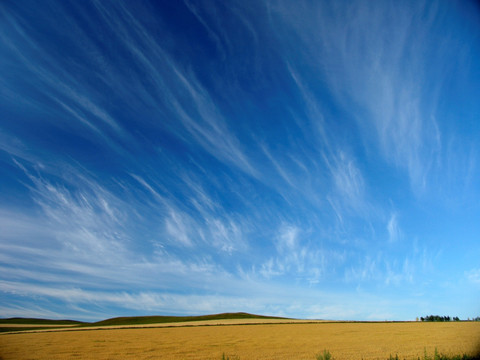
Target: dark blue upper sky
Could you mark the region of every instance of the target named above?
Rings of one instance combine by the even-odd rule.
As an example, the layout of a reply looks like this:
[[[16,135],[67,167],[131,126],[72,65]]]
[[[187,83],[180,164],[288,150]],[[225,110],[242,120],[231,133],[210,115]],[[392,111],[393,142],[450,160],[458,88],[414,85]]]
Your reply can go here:
[[[0,9],[0,317],[23,316],[88,319],[141,314],[194,314],[240,311],[297,317],[340,319],[409,319],[435,313],[465,318],[479,316],[480,274],[480,185],[479,181],[480,95],[480,9],[474,1],[298,1],[91,1],[2,1]]]

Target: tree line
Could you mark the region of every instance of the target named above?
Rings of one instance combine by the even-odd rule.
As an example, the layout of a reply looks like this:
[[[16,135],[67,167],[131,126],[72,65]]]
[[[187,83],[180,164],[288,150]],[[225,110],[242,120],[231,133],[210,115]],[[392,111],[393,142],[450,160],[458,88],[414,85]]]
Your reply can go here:
[[[428,315],[430,316],[422,317],[419,319],[422,321],[441,322],[456,321],[460,321],[459,317],[455,316],[455,317],[446,316],[432,315]],[[480,317],[475,317],[477,318],[468,319],[470,322],[470,320],[475,321],[480,321]]]
[[[423,317],[420,318],[421,321],[443,322],[454,321],[459,321],[461,320],[457,317],[450,318],[452,317],[448,316],[430,315],[429,316]]]

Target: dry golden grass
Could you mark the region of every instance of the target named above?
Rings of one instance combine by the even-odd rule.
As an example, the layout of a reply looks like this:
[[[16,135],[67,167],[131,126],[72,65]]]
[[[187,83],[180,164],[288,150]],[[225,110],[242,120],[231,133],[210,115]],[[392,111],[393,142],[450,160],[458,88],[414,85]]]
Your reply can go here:
[[[398,354],[400,358],[423,358],[424,348],[431,355],[436,347],[439,352],[450,355],[467,353],[471,354],[476,351],[480,338],[480,323],[468,322],[452,322],[450,323],[348,323],[276,324],[214,326],[91,330],[8,334],[0,335],[0,357],[5,360],[46,359],[70,359],[74,358],[89,359],[221,359],[223,353],[229,357],[238,356],[241,360],[254,359],[315,359],[315,355],[327,348],[337,360],[346,359],[386,359],[391,355]]]

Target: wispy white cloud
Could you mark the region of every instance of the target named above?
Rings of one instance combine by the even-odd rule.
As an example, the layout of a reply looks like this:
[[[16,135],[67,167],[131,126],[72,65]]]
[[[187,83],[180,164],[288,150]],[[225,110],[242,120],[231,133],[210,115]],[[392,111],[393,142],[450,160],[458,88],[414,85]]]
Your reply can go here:
[[[168,235],[172,237],[176,243],[179,243],[185,246],[192,246],[193,244],[189,234],[189,229],[194,228],[192,221],[190,221],[179,213],[172,209],[170,209],[169,215],[165,221],[165,227]]]
[[[38,158],[21,139],[11,134],[0,129],[0,149],[6,153],[10,156],[14,158],[18,158],[26,160],[34,164]]]
[[[356,281],[362,281],[375,279],[381,275],[381,274],[378,268],[378,259],[372,257],[367,254],[362,261],[362,264],[358,267],[353,267],[346,269],[345,274],[345,279],[347,282]]]
[[[204,249],[213,249],[230,254],[237,251],[244,251],[248,246],[244,233],[249,231],[250,226],[243,216],[226,211],[221,205],[216,202],[210,191],[206,190],[201,184],[206,181],[193,172],[185,169],[174,175],[178,180],[179,190],[188,202],[182,202],[172,193],[175,192],[173,185],[170,189],[164,189],[162,185],[156,186],[160,179],[150,179],[149,182],[137,175],[131,174],[134,179],[139,182],[156,201],[151,204],[158,216],[159,220],[163,225],[163,229],[158,229],[158,243],[190,247],[200,246]],[[156,189],[160,186],[162,194]],[[214,174],[212,174],[212,182]]]
[[[352,210],[358,215],[369,213],[364,209],[371,206],[368,201],[368,194],[366,181],[358,162],[350,150],[351,144],[347,143],[332,131],[332,126],[328,124],[328,117],[322,109],[325,101],[310,89],[311,83],[303,78],[301,73],[287,56],[286,67],[298,90],[304,105],[304,116],[297,117],[297,123],[304,137],[313,144],[314,153],[320,161],[321,166],[317,165],[308,171],[310,175],[314,175],[318,179],[322,179],[322,175],[327,175],[323,183],[317,184],[317,189],[309,189],[309,197],[321,188],[324,192],[320,198],[324,201],[318,203],[323,207],[322,202],[327,200],[336,216],[337,223],[341,228],[344,224],[344,220],[352,215]],[[325,180],[329,181],[331,185],[330,192],[326,187]]]
[[[401,265],[396,264],[395,260],[393,266],[390,262],[386,262],[386,275],[384,280],[386,285],[391,285],[389,284],[398,285],[404,283],[412,283],[415,272],[415,268],[413,264],[410,259],[406,257]]]
[[[202,179],[190,173],[183,172],[179,176],[190,192],[188,196],[193,206],[203,215],[214,212],[222,208],[215,196],[205,189]],[[187,190],[184,191],[187,193]]]
[[[292,8],[280,4],[273,8],[273,14],[278,15],[282,25],[288,24],[303,44],[302,51],[298,56],[309,65],[309,75],[327,83],[330,92],[344,109],[350,109],[366,140],[377,144],[385,160],[406,171],[414,189],[420,191],[425,189],[427,179],[437,163],[441,148],[441,132],[433,116],[436,109],[427,105],[435,106],[438,88],[442,83],[427,83],[425,69],[431,59],[422,50],[425,39],[432,30],[436,15],[434,7],[428,7],[426,3],[417,3],[414,9],[407,6],[399,7],[387,2],[380,8],[364,2],[357,2],[346,5],[320,3],[314,6]],[[297,71],[289,70],[297,84],[301,84]],[[416,17],[418,12],[426,14],[419,27]],[[303,95],[309,104],[311,96]],[[386,18],[393,18],[393,22],[386,23]]]
[[[372,236],[372,231],[368,230],[366,226],[360,231],[355,225],[357,221],[366,222],[377,221],[378,216],[383,212],[380,205],[374,202],[374,195],[370,194],[367,182],[357,160],[346,151],[339,149],[337,153],[330,154],[324,153],[322,155],[326,173],[329,177],[329,184],[325,196],[326,201],[325,206],[328,206],[331,216],[330,215],[329,225],[334,233],[330,235],[340,241],[352,241],[352,233],[358,232],[355,237],[359,238]],[[350,234],[345,238],[346,234]]]
[[[14,240],[17,244],[21,241],[28,241],[30,236],[36,233],[38,237],[45,238],[49,233],[49,227],[47,222],[42,218],[35,218],[34,216],[30,216],[21,211],[17,211],[3,207],[0,207],[0,223],[2,230],[2,236],[9,239]]]
[[[305,138],[310,138],[313,132],[314,137],[319,137],[314,142],[321,148],[325,148],[329,152],[334,151],[331,137],[327,135],[327,126],[325,123],[325,116],[321,108],[321,102],[308,87],[308,85],[297,70],[287,61],[286,67],[290,75],[298,89],[304,103],[305,107],[304,109],[308,126],[304,126],[306,125],[297,118],[297,122],[301,130],[303,130]]]
[[[284,271],[282,264],[278,264],[277,261],[272,258],[269,259],[261,265],[260,269],[258,270],[259,274],[265,278],[269,279],[276,276],[282,275]]]
[[[214,29],[201,13],[202,9],[197,6],[192,2],[187,0],[183,0],[185,4],[190,11],[197,19],[205,29],[210,37],[215,43],[217,49],[221,54],[221,58],[224,59],[226,58],[226,52],[224,42],[229,37],[222,36]],[[228,47],[231,45],[227,43],[226,46]]]
[[[389,242],[395,242],[399,240],[401,236],[401,231],[400,227],[398,223],[398,217],[396,213],[392,213],[390,217],[387,225],[387,229],[389,236]]]
[[[236,166],[243,171],[252,176],[257,176],[254,168],[245,154],[239,141],[233,132],[228,129],[227,122],[216,103],[211,93],[202,85],[193,72],[188,70],[173,58],[164,47],[125,6],[119,5],[114,9],[122,16],[115,17],[111,16],[111,11],[99,2],[95,2],[96,6],[102,17],[109,25],[114,32],[120,34],[119,39],[138,62],[145,72],[151,75],[158,100],[172,111],[176,121],[169,121],[169,125],[165,127],[172,133],[188,143],[193,138],[194,142],[211,155],[220,160]],[[178,128],[178,124],[182,124],[183,130]],[[194,6],[190,4],[189,9],[194,10]],[[158,67],[159,62],[164,66]],[[159,123],[159,127],[165,126]],[[198,19],[199,14],[195,13]]]
[[[226,161],[236,166],[248,174],[258,178],[257,172],[251,164],[241,147],[240,143],[234,134],[228,130],[227,124],[223,116],[206,89],[198,81],[193,74],[189,74],[182,72],[178,66],[173,65],[172,71],[177,77],[177,84],[190,95],[194,108],[190,106],[186,107],[185,104],[176,100],[172,102],[174,106],[173,110],[185,128],[204,149],[212,155],[222,161]],[[188,114],[188,108],[192,108],[193,114]]]
[[[101,65],[95,57],[87,58],[83,70],[90,72],[95,66],[104,66],[97,77],[103,87],[108,87],[115,95],[120,91],[124,97],[138,98],[137,93],[145,94],[140,101],[151,99],[149,106],[157,109],[156,114],[165,120],[156,122],[156,127],[171,133],[190,146],[198,146],[212,156],[223,162],[236,167],[251,176],[258,177],[257,172],[245,153],[241,143],[230,129],[226,120],[216,102],[215,97],[197,78],[194,72],[182,63],[175,60],[163,43],[158,40],[130,10],[127,6],[120,4],[110,6],[94,1],[95,16],[100,18],[121,46],[121,51],[125,51],[132,56],[136,66],[131,69],[139,74],[131,79],[125,74],[112,74],[109,68],[113,67],[113,60],[106,57]],[[42,84],[43,94],[50,98],[50,106],[42,105],[43,109],[64,119],[74,120],[91,130],[113,149],[120,152],[127,141],[131,147],[137,143],[124,129],[118,116],[114,116],[105,104],[109,103],[104,94],[75,76],[76,71],[67,72],[64,62],[57,59],[35,41],[27,28],[11,14],[8,18],[12,28],[16,29],[17,44],[4,36],[1,39],[32,74],[35,81],[31,84]],[[83,47],[87,54],[102,54],[101,50],[96,43],[91,40],[85,30],[75,19],[71,19],[76,39],[72,43],[74,47]],[[23,47],[30,47],[43,61],[34,61],[24,55]],[[71,121],[58,121],[51,124],[75,131]],[[164,109],[169,109],[170,113],[165,119]],[[123,104],[126,109],[131,110],[128,102]],[[144,83],[135,79],[146,77]],[[73,68],[81,65],[67,64]],[[70,15],[65,14],[65,18],[70,19]],[[31,104],[36,101],[32,97]]]
[[[23,217],[30,226],[19,233],[13,231],[14,224],[7,223],[5,231],[0,238],[0,262],[4,281],[13,282],[4,291],[14,291],[16,284],[21,288],[35,284],[35,291],[52,298],[57,297],[58,292],[50,292],[50,287],[60,286],[66,288],[73,288],[79,291],[86,289],[100,289],[112,291],[121,291],[117,289],[149,289],[154,288],[175,289],[180,283],[189,288],[215,289],[232,281],[230,274],[209,259],[201,258],[189,259],[184,256],[177,256],[164,252],[147,257],[146,255],[125,247],[119,251],[117,247],[105,242],[105,236],[92,239],[92,233],[87,230],[79,234],[75,227],[69,231],[47,217],[42,221],[36,217]],[[0,218],[2,225],[6,223],[5,219],[12,218],[13,214],[3,211]],[[43,233],[35,221],[47,223]],[[75,302],[74,299],[59,296],[58,300]],[[86,238],[79,239],[80,234]],[[12,240],[18,240],[14,245]]]
[[[480,284],[480,269],[473,269],[466,272],[465,273],[466,278],[472,283],[476,284]]]
[[[478,150],[475,145],[468,140],[458,138],[453,132],[445,136],[444,160],[442,164],[443,168],[443,185],[440,189],[442,192],[442,199],[446,202],[448,207],[453,208],[462,207],[472,199],[472,194],[476,194],[475,185],[475,179],[478,173]]]
[[[327,255],[320,248],[313,246],[305,241],[305,234],[303,230],[297,226],[285,223],[279,227],[275,241],[275,247],[276,251],[267,261],[263,262],[258,270],[258,274],[267,279],[279,277],[302,279],[310,284],[315,284],[319,282],[325,274],[327,265],[327,257],[332,254]],[[337,261],[333,259],[330,259],[332,264]]]
[[[81,259],[96,259],[99,263],[123,256],[126,250],[126,242],[125,229],[122,225],[126,218],[126,214],[122,209],[123,202],[98,184],[77,173],[73,173],[66,176],[65,181],[69,176],[73,176],[70,180],[61,185],[54,183],[39,175],[35,175],[29,171],[20,163],[16,162],[19,167],[23,169],[33,185],[27,185],[31,192],[33,200],[41,211],[37,219],[33,220],[34,227],[22,218],[25,230],[30,236],[36,231],[43,229],[44,237],[58,244],[66,251],[77,255]],[[2,218],[2,223],[12,217],[7,211]],[[46,243],[38,244],[34,246],[44,246]],[[45,225],[40,225],[41,221],[45,221]]]
[[[245,249],[246,244],[243,233],[247,227],[225,214],[220,217],[212,212],[204,211],[201,218],[196,218],[173,205],[173,201],[161,195],[148,183],[138,175],[131,176],[147,190],[146,200],[154,196],[156,202],[147,202],[140,198],[127,202],[87,176],[75,171],[56,174],[64,180],[62,186],[47,179],[51,174],[33,173],[19,162],[14,162],[23,170],[31,182],[25,185],[30,189],[33,200],[40,211],[19,216],[7,209],[0,209],[0,222],[4,230],[0,239],[0,244],[4,250],[3,264],[23,266],[27,269],[33,265],[53,274],[60,270],[73,272],[94,282],[105,277],[116,284],[121,283],[127,285],[143,283],[147,271],[164,275],[164,280],[177,276],[181,278],[190,274],[211,272],[217,274],[225,272],[221,267],[213,267],[203,260],[184,258],[180,259],[165,250],[151,257],[136,251],[131,243],[138,241],[137,226],[151,226],[157,221],[161,221],[150,233],[153,242],[172,247],[202,245],[203,249],[199,254],[200,258],[213,248],[226,253]],[[144,211],[158,213],[152,224],[144,219]],[[120,276],[116,266],[120,266],[131,275]],[[14,239],[19,241],[16,246],[8,245]],[[26,262],[22,265],[17,258],[23,258]],[[150,243],[142,239],[143,246]],[[35,253],[38,261],[33,261]],[[59,277],[70,283],[65,277]],[[39,238],[46,238],[41,243]]]
[[[152,185],[148,183],[145,179],[138,175],[134,174],[129,175],[133,178],[147,190],[160,204],[163,204],[167,202],[167,201],[164,196],[163,196],[158,192],[160,191],[155,190]]]
[[[181,209],[175,205],[170,193],[160,194],[152,183],[135,174],[131,177],[146,191],[132,196],[128,192],[121,196],[115,195],[89,176],[74,169],[55,171],[55,183],[47,169],[28,170],[28,166],[16,161],[16,165],[23,170],[30,182],[25,184],[30,190],[32,198],[38,208],[30,213],[18,216],[8,209],[0,210],[0,221],[4,230],[0,238],[1,253],[0,262],[5,269],[4,279],[20,279],[26,283],[35,282],[41,277],[43,282],[75,286],[79,289],[108,286],[113,289],[126,288],[156,287],[160,277],[162,286],[170,289],[182,284],[190,288],[200,287],[217,288],[229,274],[222,266],[215,264],[211,254],[212,248],[227,254],[247,248],[243,233],[248,227],[241,219],[227,214],[217,215],[214,207],[202,208],[201,217],[188,213],[188,207]],[[162,251],[150,255],[133,245],[138,239],[137,228],[152,227],[140,240],[143,247],[157,244],[162,245]],[[176,251],[169,251],[178,246],[190,248],[195,245],[201,245],[196,256],[174,255]],[[208,194],[196,186],[193,195],[200,203]],[[145,212],[156,213],[154,218],[146,221]],[[18,271],[10,271],[13,265]],[[14,247],[11,241],[18,241]]]
[[[52,309],[47,306],[40,306],[30,303],[20,305],[22,304],[10,304],[0,305],[0,312],[3,317],[7,318],[12,317],[35,318],[40,318],[57,319],[61,320],[66,319],[80,319],[77,311],[68,313],[63,310],[59,311],[61,312],[52,311]],[[102,314],[95,314],[98,315],[90,319],[101,318]]]
[[[331,173],[333,183],[337,192],[341,195],[342,200],[349,206],[351,206],[355,209],[358,209],[362,207],[364,196],[364,180],[362,174],[352,158],[342,151],[331,159],[324,155],[324,159],[327,166]]]
[[[428,274],[428,272],[418,267],[419,259],[415,256],[411,255],[400,258],[388,256],[380,252],[374,255],[366,255],[362,258],[358,260],[358,264],[345,269],[344,278],[347,283],[355,283],[359,285],[367,285],[373,282],[377,284],[383,284],[383,286],[403,286],[413,284],[415,279],[418,279],[419,273]]]
[[[34,78],[41,82],[48,91],[43,94],[49,96],[52,101],[57,102],[60,106],[75,118],[88,127],[103,136],[109,138],[102,131],[84,116],[80,115],[79,111],[88,114],[95,119],[99,120],[110,127],[116,133],[121,136],[126,136],[125,132],[115,119],[104,109],[97,103],[98,99],[90,98],[85,94],[92,94],[89,88],[80,82],[73,76],[65,71],[63,66],[45,49],[41,48],[28,32],[27,28],[17,21],[12,13],[6,19],[15,30],[15,34],[18,38],[18,42],[14,42],[3,36],[1,38],[3,43],[11,50],[30,72]],[[35,52],[37,56],[41,58],[41,61],[34,61],[30,58],[24,55],[23,47],[27,47],[31,51]],[[29,100],[32,105],[36,106],[36,102],[33,98]],[[56,111],[52,108],[46,108],[47,111]],[[73,106],[77,108],[77,110],[73,110]],[[65,101],[59,100],[61,97]],[[71,106],[65,104],[69,102]],[[63,122],[64,127],[67,122]]]
[[[282,166],[277,159],[275,159],[270,150],[264,145],[262,145],[261,148],[264,154],[274,167],[276,171],[280,176],[288,185],[292,187],[297,187],[296,182],[288,172],[288,171],[285,166]]]
[[[244,250],[246,245],[243,238],[243,232],[240,226],[234,221],[230,219],[227,223],[219,219],[207,220],[207,225],[213,241],[213,245],[217,248],[228,253],[232,253],[232,252],[239,249]]]
[[[298,227],[290,225],[283,225],[280,230],[278,238],[277,247],[278,251],[282,253],[290,253],[294,251],[298,250],[299,242],[299,236],[300,230]]]

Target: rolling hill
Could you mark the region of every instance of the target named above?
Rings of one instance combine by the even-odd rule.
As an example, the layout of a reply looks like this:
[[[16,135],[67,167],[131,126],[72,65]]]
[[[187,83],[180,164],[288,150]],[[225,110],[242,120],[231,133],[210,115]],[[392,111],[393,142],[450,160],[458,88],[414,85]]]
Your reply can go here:
[[[194,316],[150,316],[128,317],[117,317],[93,323],[84,324],[83,326],[107,326],[130,325],[137,325],[161,323],[191,322],[198,321],[213,320],[236,319],[286,319],[286,318],[258,315],[241,312],[235,313],[224,313],[208,315]]]

